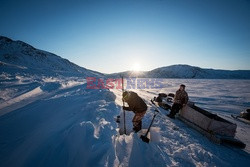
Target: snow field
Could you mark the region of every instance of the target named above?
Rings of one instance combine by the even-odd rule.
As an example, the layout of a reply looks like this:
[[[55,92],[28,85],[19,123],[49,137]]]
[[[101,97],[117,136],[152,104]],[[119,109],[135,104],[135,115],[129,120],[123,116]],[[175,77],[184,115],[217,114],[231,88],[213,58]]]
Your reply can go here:
[[[128,136],[121,136],[117,135],[117,124],[113,119],[122,111],[121,90],[96,90],[86,89],[86,84],[80,85],[76,84],[66,88],[61,86],[65,79],[60,78],[41,81],[31,77],[29,84],[36,80],[45,96],[38,96],[34,94],[38,99],[8,112],[0,117],[0,166],[111,166],[246,166],[250,163],[249,149],[249,126],[242,123],[237,122],[238,126],[236,137],[247,143],[247,149],[241,150],[212,143],[208,139],[178,120],[170,120],[165,116],[168,112],[161,109],[161,114],[157,115],[153,127],[157,127],[159,132],[159,140],[148,144],[141,141],[137,134],[132,133]],[[239,113],[244,107],[249,106],[249,93],[247,87],[250,81],[244,81],[240,82],[233,80],[166,80],[166,88],[151,90],[134,90],[147,102],[149,109],[143,120],[143,127],[147,128],[153,116],[153,108],[149,104],[149,100],[161,92],[175,92],[179,84],[183,83],[187,85],[187,90],[191,100],[195,101],[198,105],[218,114],[232,121],[228,116],[233,113]],[[7,83],[1,85],[1,90],[5,89],[5,96],[9,93],[8,97],[19,97],[28,92],[33,90],[13,83],[9,88]],[[126,112],[126,120],[129,128],[131,126],[132,112]],[[76,83],[82,79],[70,78],[67,82]],[[11,106],[15,106],[23,101],[11,104]],[[203,88],[210,84],[210,89]],[[11,91],[18,88],[19,91]],[[239,85],[236,89],[234,85]]]

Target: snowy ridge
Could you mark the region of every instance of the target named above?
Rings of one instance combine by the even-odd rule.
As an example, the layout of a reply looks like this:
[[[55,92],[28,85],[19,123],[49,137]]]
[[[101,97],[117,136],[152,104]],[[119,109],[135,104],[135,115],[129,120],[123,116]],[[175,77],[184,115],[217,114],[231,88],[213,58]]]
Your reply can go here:
[[[80,76],[84,77],[89,76],[102,76],[102,74],[98,72],[92,71],[79,66],[73,63],[54,54],[44,51],[35,48],[21,41],[14,41],[6,37],[0,36],[0,67],[1,71],[10,74],[15,74],[19,73],[33,75],[35,74],[55,76],[57,75]]]
[[[47,96],[51,94],[51,92],[56,92],[61,90],[70,88],[75,86],[80,85],[85,83],[85,79],[80,78],[76,77],[62,77],[64,76],[57,77],[35,76],[37,75],[31,76],[25,76],[19,75],[15,76],[11,75],[3,74],[1,75],[0,76],[0,83],[1,81],[0,90],[1,95],[0,100],[0,116],[5,114],[9,112],[24,106],[37,100],[43,97]]]
[[[204,69],[197,67],[186,65],[175,65],[171,66],[165,67],[155,69],[149,72],[148,75],[150,77],[154,77],[161,78],[159,77],[166,78],[190,78],[209,79],[250,79],[250,70],[238,70],[234,71],[224,70]]]
[[[183,78],[204,79],[250,79],[250,70],[234,70],[236,71],[225,70],[205,69],[198,67],[186,65],[171,65],[173,66],[168,66],[159,68],[149,71],[143,71],[137,72],[129,71],[118,73],[110,74],[107,76],[117,76],[134,77],[155,78]]]
[[[42,92],[41,88],[39,87],[36,88],[28,92],[16,97],[2,103],[1,102],[0,109],[2,109],[13,104],[18,103],[24,100],[31,99],[30,102],[34,101],[36,99],[33,97],[40,95]],[[9,111],[2,112],[4,111],[0,112],[0,116],[7,113]]]

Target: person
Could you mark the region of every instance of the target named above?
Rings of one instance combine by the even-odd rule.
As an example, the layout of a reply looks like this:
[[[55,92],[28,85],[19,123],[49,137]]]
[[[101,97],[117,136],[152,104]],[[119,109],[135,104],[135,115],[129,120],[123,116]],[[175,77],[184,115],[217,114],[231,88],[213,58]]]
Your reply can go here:
[[[122,94],[124,102],[126,102],[128,105],[128,107],[123,106],[123,108],[124,110],[133,111],[135,114],[132,120],[133,126],[134,133],[135,132],[137,132],[141,130],[142,126],[142,120],[147,110],[147,106],[145,102],[143,101],[141,97],[139,97],[137,93],[130,91],[126,91]]]
[[[174,98],[174,102],[171,108],[171,110],[170,114],[166,115],[169,117],[174,119],[175,118],[175,114],[179,112],[179,110],[187,104],[188,100],[188,95],[186,91],[185,90],[185,85],[181,84],[179,89],[177,90],[175,95]]]

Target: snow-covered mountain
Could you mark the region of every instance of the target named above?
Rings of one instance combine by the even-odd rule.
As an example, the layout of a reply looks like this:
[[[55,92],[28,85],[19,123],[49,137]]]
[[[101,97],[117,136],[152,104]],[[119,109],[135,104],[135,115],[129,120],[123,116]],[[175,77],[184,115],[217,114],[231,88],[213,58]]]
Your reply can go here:
[[[110,76],[119,76],[134,77],[138,77],[159,78],[184,78],[205,79],[250,79],[250,70],[233,70],[235,71],[228,70],[224,70],[206,69],[198,67],[187,65],[183,65],[179,64],[181,65],[174,65],[163,67],[157,68],[153,70],[149,71],[134,72],[130,71],[122,72],[120,73],[110,74]]]
[[[8,74],[28,74],[56,76],[60,75],[67,76],[80,76],[84,77],[89,76],[102,76],[101,73],[86,69],[75,64],[66,59],[61,58],[61,57],[51,53],[37,49],[28,44],[21,41],[14,41],[6,37],[0,36],[0,66],[1,72],[4,72]]]
[[[250,70],[237,70],[233,71],[225,70],[205,69],[198,67],[191,66],[187,65],[173,65],[171,66],[163,67],[155,69],[151,71],[149,71],[147,75],[150,77],[154,77],[161,78],[159,77],[166,78],[186,78],[213,79],[250,79]]]

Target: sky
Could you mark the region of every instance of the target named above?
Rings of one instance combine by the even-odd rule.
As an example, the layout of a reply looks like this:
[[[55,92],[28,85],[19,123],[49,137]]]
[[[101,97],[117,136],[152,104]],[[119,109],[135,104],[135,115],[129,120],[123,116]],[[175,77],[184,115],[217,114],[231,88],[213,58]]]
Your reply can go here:
[[[234,70],[250,70],[250,0],[68,0],[39,0],[0,0],[0,35],[6,36],[15,40],[21,40],[39,49],[49,51],[69,60],[74,63],[83,67],[105,73],[111,73],[129,70],[151,70],[155,68],[176,64],[185,64],[207,68]]]

